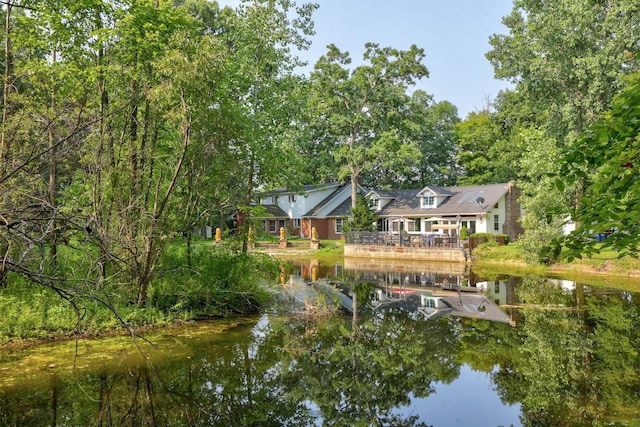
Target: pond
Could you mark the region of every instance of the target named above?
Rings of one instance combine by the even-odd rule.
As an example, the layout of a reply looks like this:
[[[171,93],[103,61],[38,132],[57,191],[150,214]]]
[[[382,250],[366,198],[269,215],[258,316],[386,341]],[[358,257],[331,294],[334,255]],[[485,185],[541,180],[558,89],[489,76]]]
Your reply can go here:
[[[0,426],[166,425],[175,426],[297,426],[320,425],[351,426],[638,426],[640,418],[640,325],[639,294],[623,290],[534,276],[482,278],[458,265],[414,263],[355,263],[348,261],[328,266],[313,261],[291,264],[283,273],[274,304],[259,315],[228,320],[208,321],[146,334],[144,339],[125,337],[75,341],[0,352]],[[335,304],[344,307],[343,315],[325,316],[321,308]]]

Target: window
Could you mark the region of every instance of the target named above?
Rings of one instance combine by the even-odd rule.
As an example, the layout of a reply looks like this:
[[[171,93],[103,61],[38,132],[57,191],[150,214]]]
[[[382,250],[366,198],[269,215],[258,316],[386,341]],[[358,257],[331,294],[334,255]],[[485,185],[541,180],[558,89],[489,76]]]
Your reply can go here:
[[[342,228],[344,224],[344,219],[342,218],[337,218],[335,221],[335,233],[337,234],[341,234],[342,232]]]
[[[294,218],[293,221],[293,227],[296,228],[301,228],[301,219],[299,218]]]
[[[279,220],[278,223],[278,231],[281,228],[285,228],[286,226],[285,220]]]
[[[431,308],[436,308],[436,301],[432,298],[427,298],[424,302],[424,307]]]
[[[269,225],[269,232],[276,232],[276,221],[270,221],[272,220],[268,221]]]
[[[499,215],[497,214],[495,214],[493,220],[494,218],[494,231],[499,231]]]
[[[497,281],[495,281],[494,284],[494,293],[496,294],[500,293],[500,283]]]
[[[422,201],[422,207],[433,207],[435,204],[435,198],[433,195],[429,195],[427,196],[423,196]]]
[[[408,222],[407,227],[409,232],[417,232],[421,231],[421,222],[420,218],[414,218]]]
[[[296,199],[294,194],[290,194],[292,195],[289,195],[289,202],[291,203],[295,203]]]
[[[375,196],[374,196],[370,198],[370,206],[376,210],[378,210],[380,209],[379,198]]]

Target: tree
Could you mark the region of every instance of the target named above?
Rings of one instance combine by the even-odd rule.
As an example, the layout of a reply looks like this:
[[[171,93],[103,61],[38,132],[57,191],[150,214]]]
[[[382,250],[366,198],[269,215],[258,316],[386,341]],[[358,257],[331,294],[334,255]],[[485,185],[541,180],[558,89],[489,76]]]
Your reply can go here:
[[[350,71],[351,58],[347,52],[342,52],[334,45],[329,45],[327,53],[318,60],[311,75],[312,94],[310,98],[315,119],[312,124],[314,141],[332,154],[340,169],[342,177],[350,176],[352,192],[351,197],[352,207],[356,206],[358,181],[363,172],[374,165],[385,165],[401,156],[406,159],[419,153],[414,143],[403,138],[402,121],[408,102],[407,88],[421,78],[428,76],[428,70],[420,63],[424,57],[423,50],[414,45],[406,51],[389,48],[381,48],[375,43],[366,43],[363,58],[366,63]],[[393,146],[393,151],[386,150]]]
[[[458,163],[462,170],[462,174],[458,179],[458,183],[462,185],[470,185],[494,183],[495,181],[491,165],[493,160],[489,155],[492,146],[498,138],[498,131],[491,119],[491,114],[487,111],[482,112],[473,112],[468,115],[466,119],[455,125],[455,129],[458,146]]]
[[[554,185],[552,177],[561,170],[558,162],[550,162],[549,159],[556,159],[560,157],[559,151],[555,140],[545,135],[542,131],[534,129],[525,129],[519,133],[519,144],[522,148],[523,154],[518,164],[523,178],[520,183],[523,194],[521,201],[523,211],[522,224],[526,231],[518,243],[523,250],[526,262],[534,264],[540,263],[548,264],[554,261],[559,254],[560,249],[559,242],[563,232],[562,227],[565,220],[564,214],[566,206],[571,202],[567,199],[569,192],[560,191]]]
[[[374,231],[376,228],[376,218],[369,202],[364,196],[360,195],[357,200],[355,207],[351,209],[351,221],[347,222],[343,228],[343,232],[352,231]]]
[[[228,15],[221,37],[231,46],[231,55],[227,70],[227,97],[236,103],[236,133],[227,141],[237,160],[229,165],[229,171],[239,179],[234,185],[239,196],[236,200],[237,224],[243,238],[243,251],[247,250],[247,241],[250,207],[256,189],[286,186],[294,189],[301,184],[300,178],[303,165],[294,147],[296,123],[300,121],[298,116],[301,99],[297,97],[296,87],[301,80],[293,74],[294,68],[301,64],[298,58],[291,54],[291,48],[306,49],[310,43],[305,37],[313,33],[310,19],[316,5],[306,4],[293,11],[294,4],[287,0],[269,1],[257,0],[243,2],[235,15]]]
[[[460,121],[456,107],[448,101],[443,101],[435,103],[429,101],[429,97],[422,91],[417,91],[412,94],[412,103],[415,107],[411,129],[411,138],[418,144],[421,155],[414,182],[411,187],[417,186],[422,187],[429,185],[454,185],[460,172],[455,162],[456,156],[456,144],[455,127]]]
[[[495,182],[507,182],[511,180],[520,180],[526,176],[520,165],[522,158],[527,153],[527,149],[535,148],[523,143],[523,135],[530,131],[540,129],[545,116],[538,117],[532,109],[528,101],[522,93],[510,90],[499,92],[492,104],[495,110],[491,114],[491,120],[497,128],[498,133],[497,138],[489,150],[489,156],[492,160],[491,165]]]
[[[509,79],[515,83],[517,91],[525,95],[538,114],[547,113],[548,130],[561,143],[570,142],[591,123],[608,107],[613,95],[621,86],[620,76],[634,69],[634,55],[640,48],[638,41],[640,34],[640,6],[636,0],[620,0],[615,2],[559,0],[543,2],[536,0],[516,0],[511,15],[503,18],[503,22],[509,29],[510,35],[494,35],[489,39],[493,49],[485,55],[494,66],[496,77]]]
[[[640,249],[637,238],[640,234],[640,183],[638,179],[640,175],[640,79],[640,72],[627,78],[628,86],[615,98],[611,109],[584,134],[582,138],[568,148],[562,161],[562,174],[556,181],[560,188],[564,188],[566,184],[585,183],[576,207],[571,213],[572,219],[577,222],[578,227],[567,240],[566,244],[571,250],[572,256],[580,257],[583,251],[590,254],[599,250],[598,243],[593,239],[594,234],[616,231],[604,240],[601,249],[610,248],[618,251],[619,256],[629,255],[638,256]]]
[[[363,181],[374,188],[412,188],[430,185],[453,185],[459,173],[455,157],[456,151],[454,125],[459,122],[456,107],[447,101],[437,103],[433,102],[432,97],[422,90],[417,90],[411,94],[401,114],[397,132],[381,139],[381,144],[372,152],[382,161],[377,161],[362,172]],[[391,158],[388,153],[396,153]]]
[[[486,54],[499,78],[509,79],[516,84],[515,90],[524,101],[521,108],[536,119],[530,120],[509,138],[509,147],[522,143],[520,134],[537,134],[537,141],[553,141],[555,145],[552,151],[547,151],[550,147],[545,143],[539,146],[526,145],[528,151],[522,151],[523,161],[528,162],[527,157],[538,161],[536,170],[554,171],[557,166],[557,158],[551,153],[571,147],[578,138],[610,105],[613,96],[620,89],[623,76],[637,69],[636,55],[640,50],[640,5],[634,0],[621,0],[616,2],[557,0],[542,2],[535,0],[516,0],[511,14],[502,20],[509,29],[509,35],[494,35],[489,39],[493,49]],[[524,234],[533,233],[531,243],[545,233],[550,215],[558,216],[554,223],[568,217],[570,207],[575,203],[582,184],[576,181],[570,185],[553,187],[551,180],[546,177],[538,181],[529,181],[533,186],[520,200],[526,205],[528,198],[545,194],[556,194],[549,199],[555,201],[546,207],[544,202],[539,204],[540,210],[536,209],[544,220],[534,221]],[[550,243],[557,236],[546,236]],[[555,233],[556,225],[549,228]]]

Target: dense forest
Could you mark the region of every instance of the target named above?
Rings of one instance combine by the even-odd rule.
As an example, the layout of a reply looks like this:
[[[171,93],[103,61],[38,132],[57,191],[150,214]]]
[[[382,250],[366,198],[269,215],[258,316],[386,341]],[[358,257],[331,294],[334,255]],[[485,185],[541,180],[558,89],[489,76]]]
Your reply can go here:
[[[429,75],[424,50],[415,45],[405,51],[370,43],[365,46],[364,65],[352,67],[350,54],[331,44],[307,76],[300,72],[299,52],[309,47],[316,5],[282,0],[243,1],[236,10],[205,0],[8,0],[3,3],[2,106],[0,138],[0,292],[21,283],[30,299],[43,287],[61,295],[82,319],[79,298],[112,306],[114,294],[141,308],[162,301],[168,308],[178,295],[205,292],[207,304],[217,300],[239,312],[253,306],[252,289],[229,289],[230,277],[265,269],[260,262],[243,259],[253,212],[252,199],[258,191],[347,179],[380,188],[408,188],[428,185],[485,184],[515,180],[523,191],[525,233],[520,242],[530,262],[550,262],[562,243],[577,256],[595,249],[587,235],[604,230],[620,230],[606,243],[624,254],[637,254],[640,151],[640,4],[636,1],[515,0],[512,13],[503,20],[510,33],[492,35],[487,56],[499,78],[511,80],[515,89],[502,93],[482,110],[459,119],[456,107],[412,86]],[[191,242],[195,227],[220,224],[235,215],[239,237],[237,246],[215,256],[196,251]],[[201,284],[204,265],[220,280],[215,292]],[[577,221],[578,231],[563,241],[561,227],[568,217]],[[165,289],[179,277],[186,289]]]

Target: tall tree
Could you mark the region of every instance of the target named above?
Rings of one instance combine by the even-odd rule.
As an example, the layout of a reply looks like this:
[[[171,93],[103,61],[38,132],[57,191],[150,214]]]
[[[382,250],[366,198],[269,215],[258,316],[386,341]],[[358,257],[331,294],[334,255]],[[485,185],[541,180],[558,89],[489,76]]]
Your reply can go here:
[[[429,75],[427,69],[421,62],[425,53],[414,45],[407,51],[381,47],[373,43],[366,43],[363,58],[366,64],[350,70],[351,58],[347,52],[342,52],[334,45],[329,45],[327,53],[318,60],[311,75],[312,95],[311,99],[315,118],[313,124],[314,136],[322,147],[329,148],[340,168],[342,176],[350,175],[352,192],[351,196],[352,208],[356,206],[358,181],[364,170],[377,163],[391,162],[401,156],[406,159],[413,157],[407,152],[420,153],[412,142],[403,139],[402,120],[409,101],[407,89],[418,80]],[[383,147],[394,147],[390,153]]]
[[[409,125],[410,138],[418,144],[421,154],[419,164],[411,184],[412,188],[416,186],[423,187],[429,185],[452,185],[456,182],[459,172],[456,162],[456,144],[455,127],[460,121],[456,107],[448,101],[432,102],[430,97],[423,91],[416,91],[411,95],[413,113],[411,115],[412,120]]]
[[[493,49],[486,55],[494,67],[497,77],[508,79],[516,83],[517,90],[525,95],[539,114],[546,111],[549,130],[560,143],[569,142],[573,139],[598,117],[599,113],[607,109],[613,95],[620,87],[620,76],[634,69],[634,55],[640,48],[640,4],[634,0],[601,1],[597,0],[555,0],[542,2],[537,0],[516,0],[511,14],[502,20],[509,29],[509,35],[494,35],[489,39]]]
[[[640,138],[640,73],[629,77],[627,88],[614,99],[612,109],[590,128],[581,139],[568,148],[562,163],[562,175],[557,180],[558,185],[563,188],[567,179],[570,184],[576,182],[585,182],[584,190],[571,216],[579,225],[568,239],[567,245],[571,250],[572,257],[579,256],[583,253],[591,254],[600,250],[600,245],[592,238],[595,233],[605,234],[615,231],[604,240],[601,248],[612,248],[622,256],[627,255],[638,256],[640,252],[638,241],[640,226],[638,219],[640,212]]]
[[[489,153],[498,138],[498,130],[492,119],[489,111],[471,112],[464,121],[455,124],[455,130],[458,147],[458,153],[457,158],[459,166],[462,168],[462,174],[458,179],[458,183],[464,185],[495,183],[495,178],[491,167],[492,161]]]
[[[562,150],[572,144],[610,105],[613,96],[621,88],[622,76],[637,69],[636,55],[640,50],[640,4],[632,0],[603,1],[593,0],[555,0],[543,2],[536,0],[516,0],[511,14],[502,20],[509,29],[509,35],[494,35],[490,39],[493,48],[486,56],[494,66],[496,77],[509,79],[516,84],[515,89],[526,101],[525,108],[538,117],[529,126],[512,135],[511,145],[519,143],[528,150],[521,152],[525,163],[537,162],[536,170],[552,171],[556,168],[557,158],[547,154],[549,147],[546,143],[552,141],[556,149]],[[530,182],[535,185],[523,196],[524,204],[530,197],[533,204],[540,202],[539,209],[529,207],[529,211],[546,212],[545,218],[552,214],[564,217],[581,186],[577,181],[574,186],[565,186],[563,193],[552,199],[565,203],[564,209],[558,210],[556,202],[552,208],[537,196],[557,192],[549,178]],[[537,135],[533,140],[545,142],[539,146],[523,144],[527,135]],[[534,226],[524,232],[536,234],[542,232]],[[549,225],[548,221],[538,222],[543,229]]]
[[[317,6],[312,4],[304,4],[294,10],[295,4],[287,0],[270,1],[257,0],[241,2],[236,15],[229,15],[222,36],[231,48],[231,59],[228,67],[227,96],[237,103],[237,133],[228,142],[237,159],[235,163],[229,165],[240,180],[235,185],[240,194],[237,200],[237,224],[243,236],[243,251],[247,249],[248,216],[255,189],[262,187],[286,185],[293,188],[298,181],[302,165],[293,144],[294,138],[291,128],[298,121],[299,101],[294,93],[299,80],[294,74],[294,69],[302,63],[291,51],[295,49],[307,49],[309,42],[306,37],[312,34],[311,14]]]

